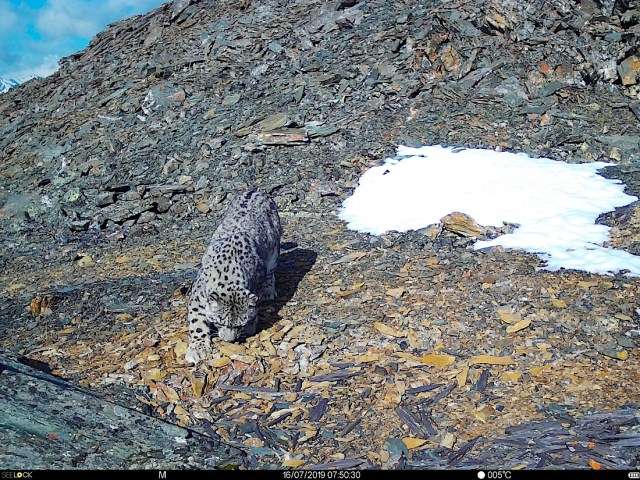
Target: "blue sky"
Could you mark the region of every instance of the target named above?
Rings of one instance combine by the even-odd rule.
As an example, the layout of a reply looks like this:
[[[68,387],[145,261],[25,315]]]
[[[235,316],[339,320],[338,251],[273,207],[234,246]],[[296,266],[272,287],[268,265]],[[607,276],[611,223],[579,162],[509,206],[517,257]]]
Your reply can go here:
[[[0,0],[0,77],[23,80],[34,75],[48,75],[56,69],[58,59],[84,48],[95,34],[103,30],[106,25],[123,18],[148,11],[168,0]]]

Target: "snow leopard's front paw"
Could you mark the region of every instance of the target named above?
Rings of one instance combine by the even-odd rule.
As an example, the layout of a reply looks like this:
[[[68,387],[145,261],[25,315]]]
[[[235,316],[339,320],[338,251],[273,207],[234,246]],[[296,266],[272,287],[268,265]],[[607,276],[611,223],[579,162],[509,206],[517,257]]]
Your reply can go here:
[[[185,360],[190,363],[197,364],[203,360],[210,356],[212,350],[210,342],[199,342],[197,343],[191,343],[189,346],[185,355]]]

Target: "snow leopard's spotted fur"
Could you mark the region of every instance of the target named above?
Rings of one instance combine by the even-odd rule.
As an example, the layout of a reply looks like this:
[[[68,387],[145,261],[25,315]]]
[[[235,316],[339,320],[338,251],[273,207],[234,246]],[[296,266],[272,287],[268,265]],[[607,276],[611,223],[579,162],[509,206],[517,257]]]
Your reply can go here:
[[[274,275],[279,255],[280,239],[282,232],[276,204],[268,195],[254,188],[237,196],[231,203],[215,232],[202,260],[202,266],[191,292],[188,310],[189,334],[189,347],[185,357],[188,362],[197,363],[211,351],[210,327],[215,327],[220,338],[226,341],[234,341],[245,335],[254,335],[257,324],[257,302],[264,299],[271,300],[276,296]]]

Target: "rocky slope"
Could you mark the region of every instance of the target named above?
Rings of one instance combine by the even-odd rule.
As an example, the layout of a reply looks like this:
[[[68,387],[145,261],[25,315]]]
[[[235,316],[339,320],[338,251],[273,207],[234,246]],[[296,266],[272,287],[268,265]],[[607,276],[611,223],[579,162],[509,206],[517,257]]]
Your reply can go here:
[[[97,36],[87,49],[65,59],[55,75],[29,82],[0,96],[0,198],[1,248],[0,348],[45,361],[59,374],[150,413],[207,433],[207,428],[250,453],[246,465],[384,466],[503,465],[595,467],[637,464],[638,330],[640,283],[635,279],[537,271],[537,258],[505,251],[471,252],[468,239],[437,230],[372,237],[347,231],[333,213],[365,169],[392,153],[396,144],[443,144],[511,149],[573,162],[603,160],[617,164],[606,173],[624,180],[633,194],[640,194],[637,159],[640,152],[639,55],[640,12],[625,2],[490,2],[280,1],[249,2],[175,0],[150,13],[119,22]],[[264,312],[263,332],[241,346],[218,343],[219,354],[195,373],[184,364],[184,298],[212,229],[233,191],[255,184],[272,193],[281,209],[287,244],[278,274],[279,300]],[[617,410],[627,420],[584,421],[572,441],[581,448],[563,451],[543,440],[536,448],[513,442],[506,452],[495,442],[515,425],[540,432],[538,420],[580,418],[589,411]],[[639,252],[637,205],[602,218],[614,227],[613,244]],[[483,441],[496,457],[475,457]],[[523,320],[527,327],[510,334],[504,329]]]
[[[215,435],[201,435],[123,406],[104,401],[91,392],[80,388],[42,371],[42,365],[22,357],[14,359],[1,354],[0,359],[0,403],[3,413],[0,423],[0,431],[7,442],[0,455],[0,466],[11,469],[56,469],[68,467],[133,469],[210,468],[227,464],[236,464],[243,456],[242,452],[224,445]]]

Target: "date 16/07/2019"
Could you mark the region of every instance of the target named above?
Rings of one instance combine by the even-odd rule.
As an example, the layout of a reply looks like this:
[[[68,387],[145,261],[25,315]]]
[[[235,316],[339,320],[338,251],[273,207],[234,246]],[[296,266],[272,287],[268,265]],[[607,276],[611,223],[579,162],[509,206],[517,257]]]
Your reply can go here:
[[[282,472],[284,480],[360,480],[362,472],[357,470],[345,470],[341,471],[337,470],[324,470],[320,471],[306,470],[292,470]]]

